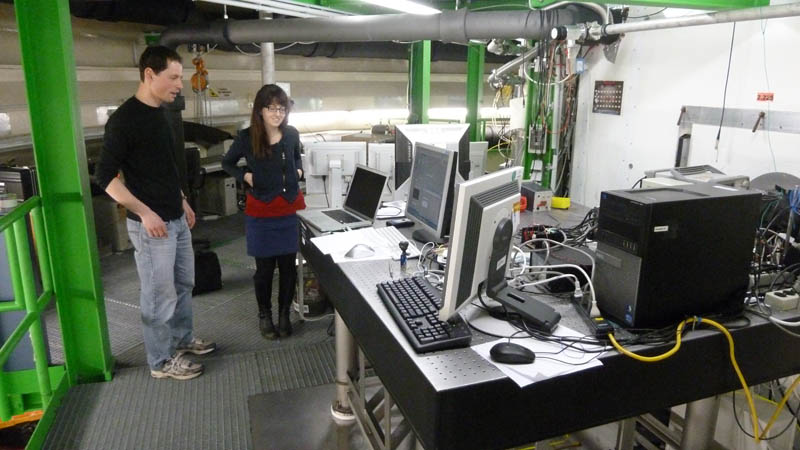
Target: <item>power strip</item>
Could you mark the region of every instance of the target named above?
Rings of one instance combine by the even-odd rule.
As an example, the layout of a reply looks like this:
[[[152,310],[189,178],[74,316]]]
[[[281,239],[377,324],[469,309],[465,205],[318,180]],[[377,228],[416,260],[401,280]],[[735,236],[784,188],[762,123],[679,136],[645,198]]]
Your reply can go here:
[[[761,274],[758,281],[758,287],[761,288],[765,287],[769,287],[778,276],[780,272],[776,271],[769,271]],[[778,286],[783,283],[792,283],[794,280],[792,276],[789,272],[783,272],[776,283]],[[755,284],[756,276],[750,273],[749,278],[749,286],[752,290]]]
[[[765,303],[770,306],[774,310],[779,311],[783,311],[796,309],[800,300],[800,295],[792,288],[767,292],[765,295]]]

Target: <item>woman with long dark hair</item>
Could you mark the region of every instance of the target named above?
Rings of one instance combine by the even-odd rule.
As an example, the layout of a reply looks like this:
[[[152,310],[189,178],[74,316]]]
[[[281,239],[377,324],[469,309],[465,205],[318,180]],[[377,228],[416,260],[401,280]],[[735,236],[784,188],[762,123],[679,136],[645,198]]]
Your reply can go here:
[[[245,208],[247,253],[255,258],[256,272],[253,278],[260,319],[259,324],[261,335],[268,339],[274,339],[278,336],[285,337],[291,335],[290,308],[295,291],[296,276],[295,259],[299,244],[297,209],[306,208],[298,182],[303,173],[301,162],[301,147],[298,131],[287,124],[290,110],[290,102],[286,93],[277,85],[269,84],[259,89],[253,104],[250,127],[239,132],[222,162],[224,170],[248,188]],[[272,318],[271,298],[273,273],[277,264],[279,270],[278,327],[276,332]],[[246,160],[246,167],[236,166],[242,157]]]

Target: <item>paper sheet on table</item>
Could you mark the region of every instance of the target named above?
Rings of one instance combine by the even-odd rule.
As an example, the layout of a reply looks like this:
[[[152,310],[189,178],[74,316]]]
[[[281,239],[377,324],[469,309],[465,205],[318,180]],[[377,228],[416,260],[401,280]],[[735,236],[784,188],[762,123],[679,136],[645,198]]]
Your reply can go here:
[[[384,260],[391,259],[394,249],[389,247],[385,241],[380,239],[373,228],[364,228],[345,232],[331,234],[310,239],[319,249],[324,254],[330,254],[334,262],[380,260]],[[349,258],[344,255],[357,244],[365,244],[369,246],[374,250],[374,254],[370,256],[358,258]]]
[[[520,386],[524,387],[535,382],[603,365],[598,359],[603,353],[587,353],[570,348],[562,351],[563,345],[531,339],[513,339],[512,342],[525,346],[536,354],[536,358],[532,364],[511,365],[496,363],[490,359],[490,349],[499,342],[506,342],[507,338],[476,345],[471,348],[503,372]],[[560,324],[553,334],[557,336],[570,336],[581,337],[581,334]],[[582,348],[594,350],[602,347],[585,345]]]

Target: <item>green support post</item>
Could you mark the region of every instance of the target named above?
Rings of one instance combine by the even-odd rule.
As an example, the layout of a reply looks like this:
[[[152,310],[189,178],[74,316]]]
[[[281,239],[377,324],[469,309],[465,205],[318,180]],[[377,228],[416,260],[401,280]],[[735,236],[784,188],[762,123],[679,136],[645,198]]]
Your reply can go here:
[[[409,67],[409,116],[408,123],[413,124],[424,124],[428,123],[428,111],[430,103],[430,82],[431,60],[431,41],[419,41],[411,44],[410,50]]]
[[[36,164],[44,221],[50,253],[65,359],[69,383],[110,380],[113,366],[97,250],[87,165],[78,100],[69,2],[58,0],[19,0],[14,3],[17,20]]]
[[[523,145],[523,180],[529,180],[530,178],[533,159],[533,155],[529,151],[529,144],[531,126],[534,122],[534,111],[538,111],[538,108],[534,108],[536,105],[534,99],[538,96],[537,85],[529,80],[534,78],[536,75],[532,66],[528,70],[529,79],[526,82],[525,115],[525,121]],[[533,47],[533,41],[528,44]]]
[[[466,94],[467,114],[466,120],[470,127],[469,131],[470,137],[470,141],[484,141],[484,135],[483,130],[479,125],[479,113],[483,92],[484,78],[485,44],[480,44],[470,43],[468,47],[467,72],[467,90]]]

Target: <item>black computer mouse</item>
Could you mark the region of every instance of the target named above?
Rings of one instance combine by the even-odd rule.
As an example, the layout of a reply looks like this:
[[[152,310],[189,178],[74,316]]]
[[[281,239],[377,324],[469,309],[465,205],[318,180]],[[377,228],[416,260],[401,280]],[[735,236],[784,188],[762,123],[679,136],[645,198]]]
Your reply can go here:
[[[502,342],[493,346],[490,351],[491,359],[495,362],[506,364],[529,364],[535,361],[535,353],[526,347],[521,345],[509,342]]]

